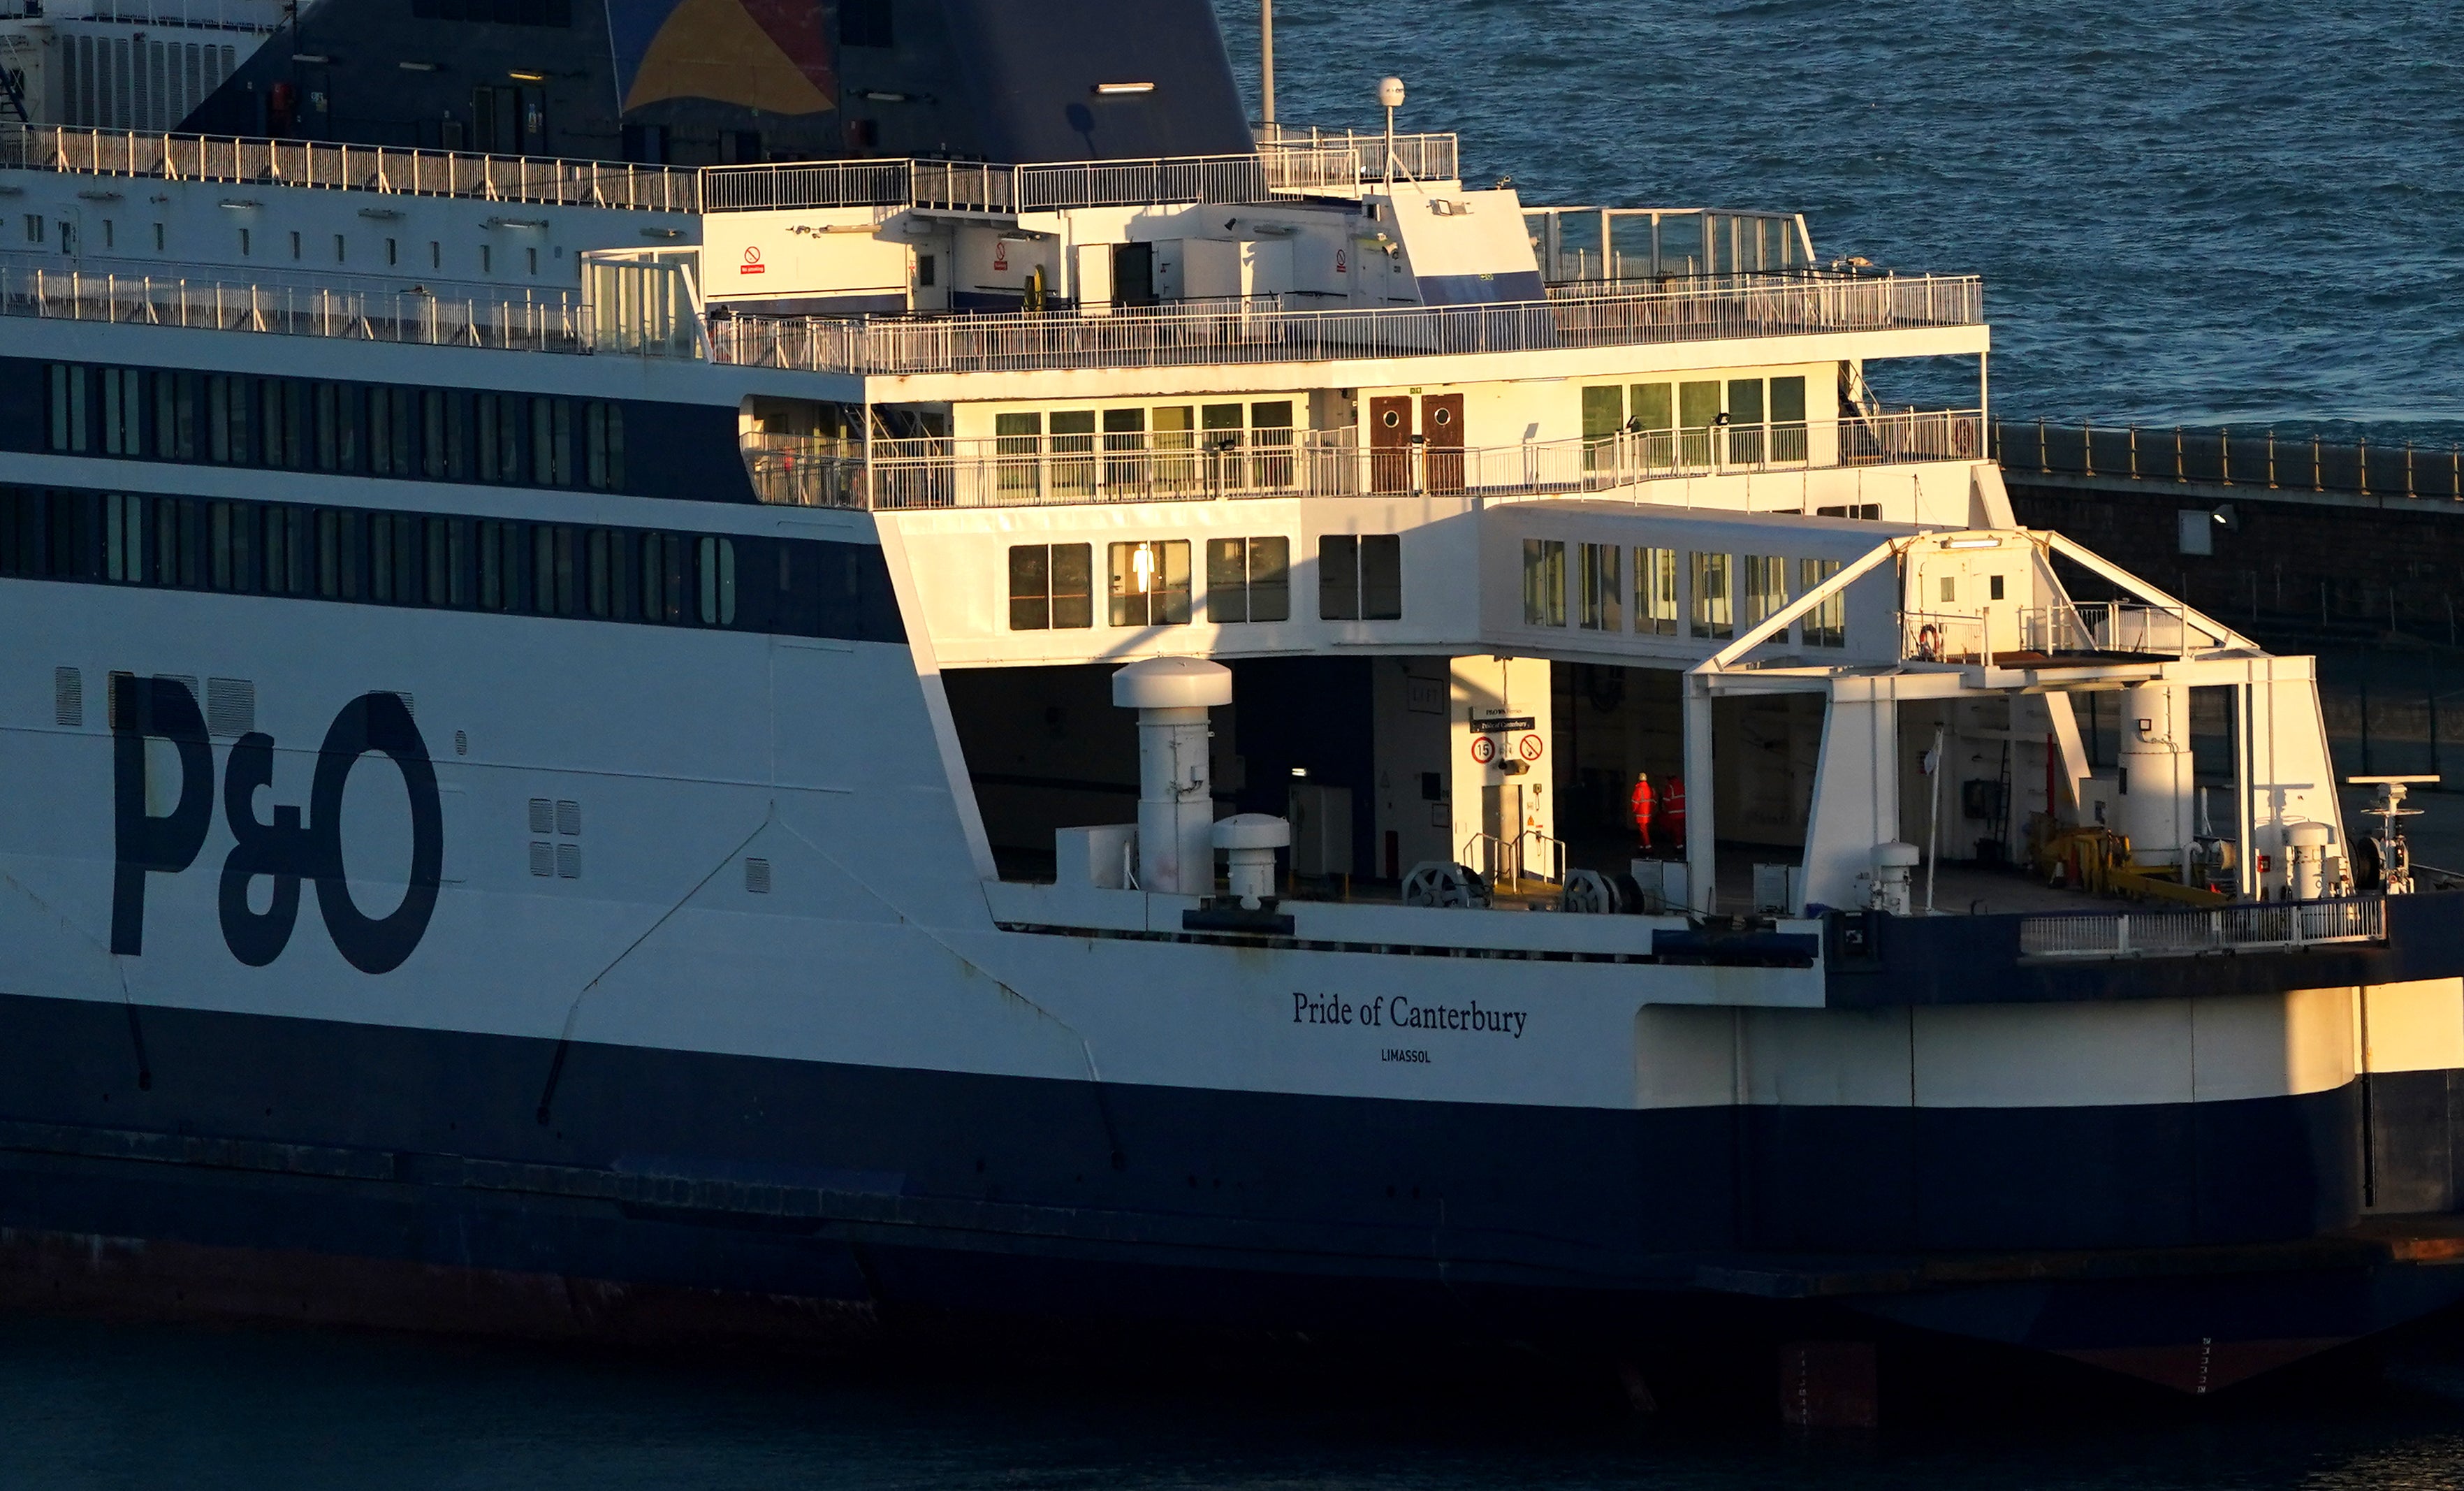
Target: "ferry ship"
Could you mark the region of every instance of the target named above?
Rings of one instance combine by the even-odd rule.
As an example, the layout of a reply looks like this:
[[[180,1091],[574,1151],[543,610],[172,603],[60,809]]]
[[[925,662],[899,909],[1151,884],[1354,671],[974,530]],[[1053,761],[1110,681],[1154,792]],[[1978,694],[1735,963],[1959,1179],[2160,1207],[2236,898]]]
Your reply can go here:
[[[1551,1341],[1656,1372],[1702,1334],[1784,1345],[1984,1342],[2207,1392],[2430,1314],[2464,1295],[2453,1100],[2464,1059],[2464,941],[2453,897],[2410,883],[2394,780],[2377,823],[2347,827],[2308,658],[2277,656],[2109,558],[2014,521],[1984,432],[1990,340],[1979,281],[1824,258],[1789,211],[1537,206],[1463,179],[1452,135],[1247,127],[1210,16],[1087,3],[1081,49],[1027,66],[913,64],[908,9],[844,1],[830,35],[759,14],[675,14],[817,90],[803,145],[745,140],[767,94],[709,97],[656,25],[604,56],[642,97],[544,156],[381,139],[23,124],[0,132],[0,609],[8,641],[0,730],[0,1298],[618,1339],[866,1339],[923,1315]],[[1952,407],[1884,406],[1875,389],[1947,360],[1974,384]],[[349,12],[307,11],[299,47],[342,59]]]

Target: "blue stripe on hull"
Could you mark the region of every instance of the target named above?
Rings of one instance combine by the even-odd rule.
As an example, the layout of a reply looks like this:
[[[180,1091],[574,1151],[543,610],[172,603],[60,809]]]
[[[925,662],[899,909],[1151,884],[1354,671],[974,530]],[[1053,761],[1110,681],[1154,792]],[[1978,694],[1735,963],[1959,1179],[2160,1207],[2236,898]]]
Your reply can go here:
[[[1951,1250],[2152,1249],[2303,1239],[2352,1219],[2363,1182],[2361,1092],[2189,1107],[2018,1110],[1820,1108],[1604,1110],[1403,1102],[1091,1085],[577,1044],[558,1064],[553,1042],[155,1008],[137,1011],[147,1085],[126,1009],[75,1001],[0,997],[0,1225],[28,1235],[145,1239],[200,1248],[747,1296],[1057,1314],[1154,1314],[1271,1327],[1415,1327],[1473,1312],[1495,1328],[1631,1333],[1707,1306],[1700,1273],[1852,1254],[1896,1266]],[[2446,1289],[2393,1284],[2346,1255],[2233,1283],[2199,1320],[2117,1302],[2191,1292],[2142,1280],[2044,1286],[2016,1305],[2008,1285],[1912,1290],[1883,1313],[1909,1324],[2065,1350],[2174,1343],[2177,1330],[2277,1329],[2288,1308],[2330,1337],[2362,1334],[2445,1302]],[[2441,1102],[2377,1103],[2376,1152],[2450,1151],[2442,1073]],[[2409,1145],[2388,1131],[2397,1108],[2440,1130]]]

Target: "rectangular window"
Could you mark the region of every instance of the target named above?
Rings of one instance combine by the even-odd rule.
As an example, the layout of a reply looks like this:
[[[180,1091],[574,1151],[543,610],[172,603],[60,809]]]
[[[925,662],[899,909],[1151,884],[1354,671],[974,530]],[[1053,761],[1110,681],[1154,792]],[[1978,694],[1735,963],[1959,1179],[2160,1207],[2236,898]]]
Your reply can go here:
[[[1771,460],[1783,463],[1802,462],[1808,459],[1806,422],[1806,379],[1800,376],[1770,379]]]
[[[1003,494],[1031,498],[1041,493],[1040,456],[1042,419],[1040,412],[1002,412],[995,416],[997,474],[997,490]]]
[[[88,449],[88,369],[77,364],[51,364],[49,396],[50,449],[81,452]]]
[[[1361,613],[1363,620],[1397,620],[1402,615],[1402,581],[1398,535],[1363,535],[1359,541]]]
[[[1566,623],[1565,583],[1565,546],[1562,540],[1527,538],[1523,539],[1523,597],[1525,625],[1562,627]]]
[[[1581,432],[1585,442],[1585,470],[1601,468],[1613,464],[1614,457],[1604,449],[1625,426],[1624,390],[1620,385],[1584,387],[1580,391]]]
[[[572,406],[571,400],[533,398],[531,404],[533,482],[539,486],[563,486],[572,485],[571,444]]]
[[[1635,576],[1635,630],[1639,633],[1674,636],[1678,632],[1680,608],[1677,551],[1668,548],[1638,547],[1633,550]]]
[[[1091,496],[1095,490],[1096,466],[1094,460],[1096,413],[1091,410],[1055,411],[1049,417],[1052,490],[1066,495]]]
[[[1817,603],[1801,619],[1801,629],[1804,646],[1844,647],[1844,593],[1836,593]],[[1842,566],[1840,560],[1807,559],[1798,560],[1799,594],[1807,594],[1837,574]]]
[[[1733,637],[1733,599],[1731,589],[1731,557],[1726,554],[1693,553],[1691,558],[1692,622],[1691,634],[1696,638],[1720,640]]]
[[[518,480],[521,473],[518,445],[519,421],[512,412],[513,397],[488,392],[473,395],[473,438],[477,458],[477,473],[481,481],[505,482]]]
[[[104,577],[118,582],[142,582],[147,579],[143,565],[144,540],[147,529],[144,497],[107,493],[103,500],[104,521]]]
[[[1218,538],[1208,541],[1207,599],[1209,620],[1220,625],[1284,621],[1289,618],[1288,538],[1280,537]]]
[[[1190,546],[1187,540],[1157,540],[1109,545],[1109,624],[1117,626],[1140,626],[1186,624],[1190,619]]]
[[[620,491],[625,487],[625,452],[623,405],[607,401],[591,401],[585,406],[587,455],[585,480],[594,490]]]
[[[142,456],[145,450],[143,437],[143,374],[136,369],[101,368],[103,450],[110,455]]]
[[[697,540],[697,597],[700,621],[704,625],[722,626],[734,625],[737,612],[737,580],[735,543],[729,537],[705,536]]]
[[[1195,409],[1191,406],[1165,406],[1152,409],[1151,448],[1154,451],[1152,478],[1157,487],[1169,491],[1187,491],[1197,481]]]
[[[1103,446],[1106,452],[1103,480],[1107,489],[1123,489],[1123,494],[1143,490],[1146,480],[1145,459],[1145,410],[1138,408],[1102,410]]]
[[[1712,463],[1712,430],[1720,412],[1721,384],[1714,381],[1683,383],[1678,385],[1679,432],[1676,452],[1678,464],[1691,468],[1706,467]]]
[[[1764,384],[1761,379],[1738,379],[1727,382],[1727,448],[1723,459],[1727,464],[1760,465],[1764,458]]]
[[[1745,620],[1749,625],[1758,624],[1784,609],[1787,603],[1787,559],[1778,557],[1744,556]]]
[[[1249,406],[1250,444],[1253,451],[1251,481],[1254,489],[1274,490],[1289,487],[1293,479],[1293,405],[1291,401],[1256,402]]]
[[[1590,630],[1623,631],[1621,545],[1583,543],[1579,547],[1578,581],[1581,599],[1580,626]]]
[[[194,460],[196,452],[196,414],[201,379],[194,373],[157,372],[154,382],[155,429],[155,454],[162,459]]]
[[[213,462],[231,464],[248,464],[251,460],[251,428],[249,389],[253,381],[225,375],[210,375],[208,379],[208,408],[210,437],[209,453]]]
[[[1091,624],[1091,544],[1012,546],[1009,551],[1009,625],[1014,631],[1090,627]]]
[[[1357,620],[1361,616],[1358,567],[1358,538],[1352,535],[1330,535],[1321,537],[1318,559],[1321,619],[1333,620]]]

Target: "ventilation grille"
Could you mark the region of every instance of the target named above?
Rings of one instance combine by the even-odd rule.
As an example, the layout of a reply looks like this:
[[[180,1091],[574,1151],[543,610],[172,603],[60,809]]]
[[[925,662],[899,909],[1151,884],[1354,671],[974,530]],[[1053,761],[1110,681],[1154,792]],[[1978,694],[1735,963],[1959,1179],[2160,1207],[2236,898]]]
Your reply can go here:
[[[74,667],[57,667],[55,670],[55,714],[56,726],[80,729],[83,721],[83,698],[81,670]]]
[[[772,888],[772,866],[770,862],[763,858],[747,858],[744,862],[744,877],[745,888],[749,893],[769,894]]]
[[[209,735],[223,738],[235,738],[255,730],[255,685],[249,679],[209,678],[207,696],[207,718]]]
[[[550,877],[554,871],[554,847],[549,842],[534,841],[529,844],[530,873],[538,877]]]
[[[545,799],[530,799],[528,804],[529,832],[538,835],[546,835],[553,832],[552,802]]]
[[[577,801],[566,800],[558,800],[555,807],[555,832],[561,837],[578,837],[582,830],[581,822],[581,810]]]
[[[558,844],[555,847],[556,871],[559,878],[577,879],[581,876],[582,853],[580,846],[574,844]]]

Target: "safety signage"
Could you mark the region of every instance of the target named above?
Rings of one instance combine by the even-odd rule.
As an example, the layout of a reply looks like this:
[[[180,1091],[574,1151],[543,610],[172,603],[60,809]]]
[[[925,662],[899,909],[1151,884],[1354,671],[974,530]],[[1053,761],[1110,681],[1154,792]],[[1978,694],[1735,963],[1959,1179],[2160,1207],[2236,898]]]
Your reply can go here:
[[[1482,735],[1474,738],[1471,748],[1471,755],[1475,762],[1485,765],[1492,761],[1497,755],[1497,742],[1492,736]]]
[[[1527,762],[1537,762],[1543,754],[1543,744],[1540,736],[1536,735],[1524,735],[1517,744],[1518,755]]]

